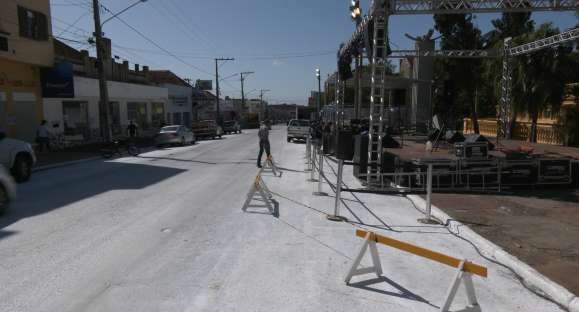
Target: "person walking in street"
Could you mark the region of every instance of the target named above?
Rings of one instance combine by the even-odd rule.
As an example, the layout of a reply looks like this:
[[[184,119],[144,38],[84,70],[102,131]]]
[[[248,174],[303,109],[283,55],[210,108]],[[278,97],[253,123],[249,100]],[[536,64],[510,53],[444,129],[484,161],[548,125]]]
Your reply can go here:
[[[265,122],[262,122],[260,128],[258,132],[259,142],[259,146],[260,148],[257,161],[257,166],[258,168],[262,168],[261,161],[263,154],[264,148],[268,159],[270,156],[270,150],[269,135],[269,131],[267,126]]]
[[[38,152],[50,151],[50,145],[49,147],[50,138],[50,134],[47,127],[46,126],[46,120],[42,120],[41,124],[38,127],[36,131],[36,143],[38,144],[37,148]]]
[[[127,131],[130,139],[134,139],[136,137],[137,133],[137,127],[131,119],[127,128]]]

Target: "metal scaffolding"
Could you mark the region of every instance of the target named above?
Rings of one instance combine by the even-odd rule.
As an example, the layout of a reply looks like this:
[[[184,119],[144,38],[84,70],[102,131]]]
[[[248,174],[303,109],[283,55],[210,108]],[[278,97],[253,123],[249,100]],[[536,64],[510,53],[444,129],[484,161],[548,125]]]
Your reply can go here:
[[[442,14],[465,13],[483,13],[506,12],[546,11],[552,11],[575,10],[579,9],[579,1],[575,0],[481,0],[390,0],[393,14]]]
[[[511,133],[512,101],[512,96],[511,92],[512,84],[512,61],[514,56],[517,56],[532,53],[539,50],[557,46],[564,43],[579,39],[579,28],[575,28],[560,33],[556,35],[513,47],[511,38],[504,39],[503,56],[503,69],[501,83],[501,99],[498,119],[497,120],[497,138],[510,138]]]
[[[372,51],[371,91],[369,116],[368,161],[367,181],[368,185],[376,182],[380,183],[380,170],[382,163],[382,139],[384,135],[384,125],[383,120],[385,100],[385,77],[388,64],[384,61],[387,57],[388,41],[388,20],[389,16],[386,9],[379,14],[375,20],[372,42],[373,42]]]
[[[388,24],[390,15],[413,14],[451,14],[474,13],[509,12],[548,11],[568,11],[579,10],[579,0],[373,0],[369,13],[360,20],[352,36],[339,50],[338,58],[345,59],[358,54],[366,46],[366,42],[371,40],[373,45],[370,60],[372,68],[371,77],[371,95],[369,119],[368,170],[367,181],[369,185],[376,182],[380,182],[380,169],[382,161],[382,139],[384,135],[384,128],[383,121],[386,74],[387,58],[425,57],[466,58],[503,57],[503,75],[501,83],[502,94],[499,115],[497,122],[498,136],[508,136],[510,130],[511,96],[510,92],[512,69],[511,60],[513,56],[538,50],[576,39],[579,35],[577,29],[566,31],[561,34],[516,47],[511,47],[511,40],[505,40],[503,51],[483,50],[452,50],[426,51],[406,50],[392,51],[388,56]],[[370,28],[373,28],[373,38],[366,38]],[[341,117],[339,112],[340,108],[337,104],[337,116]],[[336,89],[340,89],[339,81]]]
[[[559,45],[559,44],[579,39],[579,28],[575,28],[560,33],[553,36],[542,39],[529,43],[524,44],[514,47],[508,49],[505,53],[506,55],[515,56],[524,54],[536,51],[541,49]]]
[[[440,50],[430,51],[408,50],[392,50],[392,51],[388,58],[396,58],[421,57],[430,57],[453,58],[495,58],[500,56],[498,52],[494,50]]]

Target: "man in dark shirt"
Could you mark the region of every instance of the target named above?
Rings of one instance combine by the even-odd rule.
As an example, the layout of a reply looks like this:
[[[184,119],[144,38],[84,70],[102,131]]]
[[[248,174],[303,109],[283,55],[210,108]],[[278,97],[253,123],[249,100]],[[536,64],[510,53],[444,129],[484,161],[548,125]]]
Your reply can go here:
[[[137,127],[133,122],[132,120],[131,120],[127,128],[128,134],[131,139],[136,137],[137,133]]]
[[[261,169],[261,161],[263,154],[264,149],[265,149],[267,157],[269,158],[271,154],[270,153],[269,132],[268,128],[265,122],[262,122],[258,133],[260,150],[259,151],[257,162],[257,167]]]

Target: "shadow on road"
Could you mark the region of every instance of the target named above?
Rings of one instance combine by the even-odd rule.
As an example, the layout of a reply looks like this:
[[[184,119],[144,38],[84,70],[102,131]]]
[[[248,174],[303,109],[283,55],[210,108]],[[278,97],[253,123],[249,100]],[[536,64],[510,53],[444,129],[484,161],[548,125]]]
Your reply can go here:
[[[35,175],[32,182],[22,185],[19,190],[19,196],[6,213],[0,217],[0,239],[17,233],[3,229],[19,220],[40,215],[76,202],[84,200],[113,190],[139,190],[158,183],[186,171],[179,169],[139,164],[132,164],[112,162],[100,162],[88,167],[84,167],[79,171],[80,167],[71,167],[59,177],[54,177],[54,171],[41,172]]]
[[[380,276],[380,277],[358,282],[354,283],[350,283],[348,286],[361,289],[375,292],[386,295],[410,300],[424,303],[431,306],[435,308],[439,308],[428,301],[422,297],[414,293],[395,282],[384,276]],[[397,292],[390,291],[384,290],[378,288],[370,287],[371,285],[375,285],[378,284],[385,284],[389,287],[393,287]]]

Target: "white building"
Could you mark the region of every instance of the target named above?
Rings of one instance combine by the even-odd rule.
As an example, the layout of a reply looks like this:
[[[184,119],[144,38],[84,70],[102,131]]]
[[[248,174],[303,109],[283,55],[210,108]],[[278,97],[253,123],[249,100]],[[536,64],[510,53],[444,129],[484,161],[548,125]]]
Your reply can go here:
[[[193,93],[193,87],[185,81],[172,72],[164,70],[162,71],[148,71],[148,79],[152,82],[163,88],[167,88],[169,100],[166,113],[166,120],[168,124],[183,125],[190,127],[192,123],[193,109],[193,103],[192,99]]]
[[[156,131],[160,125],[164,123],[169,99],[167,88],[124,82],[108,81],[109,98],[111,106],[111,121],[114,135],[124,135],[130,120],[134,121],[141,131],[141,135],[150,135]],[[44,117],[55,134],[60,133],[70,136],[82,137],[85,141],[100,137],[99,122],[99,85],[97,79],[74,76],[74,98],[44,98]]]

